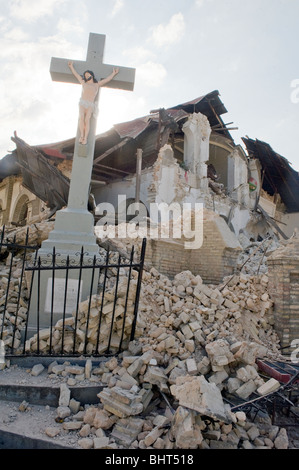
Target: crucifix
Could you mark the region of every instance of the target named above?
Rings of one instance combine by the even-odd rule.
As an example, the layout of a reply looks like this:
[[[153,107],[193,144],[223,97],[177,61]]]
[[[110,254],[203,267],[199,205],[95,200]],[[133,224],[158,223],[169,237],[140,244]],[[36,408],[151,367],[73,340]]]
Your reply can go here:
[[[95,135],[98,105],[100,90],[102,86],[132,91],[134,87],[135,73],[135,69],[104,64],[103,60],[105,41],[105,35],[90,33],[86,61],[52,58],[50,68],[52,80],[70,83],[81,83],[82,87],[82,94],[79,106],[80,111],[77,135],[74,152],[72,173],[68,203],[68,208],[74,208],[87,211],[88,195],[93,163],[93,157],[95,142]]]
[[[53,80],[71,83],[77,83],[82,85],[82,94],[79,107],[79,116],[77,134],[75,142],[71,179],[67,207],[56,213],[54,229],[50,233],[48,239],[43,241],[38,253],[39,259],[44,263],[51,259],[51,254],[56,253],[55,264],[64,265],[66,260],[77,265],[81,250],[91,258],[95,257],[99,258],[99,249],[94,231],[94,217],[88,210],[88,202],[94,155],[98,100],[101,86],[129,90],[134,90],[135,69],[104,64],[103,58],[105,35],[90,33],[86,61],[74,61],[67,59],[52,58],[50,72]],[[57,297],[57,293],[64,285],[64,271],[60,270],[56,275],[54,290],[51,271],[43,270],[40,277],[40,304],[42,313],[39,320],[40,327],[49,327],[49,310],[53,303],[53,289],[57,299],[54,303],[54,312],[57,319],[61,317],[62,302]],[[90,270],[85,270],[81,273],[75,268],[69,276],[69,280],[80,294],[80,299],[84,300],[90,295],[92,286],[92,293],[96,292],[97,284],[97,279],[92,277]],[[32,294],[28,327],[28,331],[35,332],[37,322],[37,281],[35,278]],[[75,299],[72,289],[68,289],[68,302],[70,302],[70,309]],[[82,114],[88,126],[87,132],[82,127]],[[88,112],[83,111],[85,106]],[[87,88],[90,81],[90,88]],[[91,75],[92,79],[88,80]]]
[[[82,84],[82,94],[79,106],[79,119],[74,151],[71,179],[67,207],[57,212],[54,229],[50,234],[48,240],[43,241],[42,250],[55,247],[66,253],[73,251],[78,252],[83,245],[85,250],[92,253],[98,250],[94,234],[94,218],[88,210],[88,203],[91,177],[93,165],[97,112],[100,89],[102,86],[133,91],[135,76],[135,69],[131,68],[103,64],[103,58],[105,42],[105,35],[90,33],[86,61],[57,58],[52,58],[50,68],[51,77],[55,81]],[[90,120],[88,124],[88,135],[82,134],[82,115]]]

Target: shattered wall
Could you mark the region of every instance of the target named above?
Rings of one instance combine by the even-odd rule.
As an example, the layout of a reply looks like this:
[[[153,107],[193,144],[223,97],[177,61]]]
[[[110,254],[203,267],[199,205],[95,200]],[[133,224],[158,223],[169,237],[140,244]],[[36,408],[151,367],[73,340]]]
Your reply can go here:
[[[293,237],[274,252],[268,259],[269,292],[274,302],[274,313],[275,327],[281,342],[281,347],[286,347],[290,345],[293,340],[298,340],[299,336],[299,234],[297,229]]]
[[[287,214],[289,213],[281,214],[277,214],[280,219],[282,223],[280,226],[284,232],[290,238],[293,234],[295,229],[299,227],[299,212],[295,212],[297,213]]]
[[[199,274],[206,283],[213,283],[218,284],[226,276],[233,274],[235,271],[238,257],[242,249],[236,237],[229,229],[223,218],[211,211],[204,210],[203,223],[203,245],[198,249],[186,249],[184,245],[186,239],[176,240],[172,239],[166,240],[161,238],[149,240],[146,253],[146,261],[152,265],[163,274],[172,278],[178,273],[185,270],[189,270],[195,275]]]
[[[198,203],[202,203],[205,210],[203,229],[204,239],[202,248],[189,250],[184,247],[185,240],[172,238],[167,239],[151,237],[147,249],[147,260],[161,272],[171,277],[181,271],[189,269],[195,274],[200,274],[206,282],[219,283],[224,277],[233,273],[237,264],[237,258],[242,248],[237,237],[247,227],[251,228],[257,221],[252,215],[250,207],[252,205],[249,192],[247,162],[244,154],[223,136],[214,136],[213,145],[218,151],[213,154],[214,159],[210,159],[209,139],[211,132],[208,120],[203,115],[193,113],[183,127],[185,137],[183,157],[186,166],[182,167],[171,145],[167,144],[162,147],[154,164],[142,172],[141,177],[140,200],[145,205],[151,221],[160,223],[159,214],[151,212],[151,204],[159,205],[165,203],[170,207],[177,202],[182,208],[185,203],[193,207]],[[117,199],[120,194],[133,202],[135,195],[136,176],[133,176],[96,189],[95,196],[97,202],[107,201],[113,205],[116,212],[119,203]],[[227,186],[217,194],[209,187],[208,166],[209,162],[224,169],[225,173],[224,181]],[[221,150],[226,152],[228,158],[220,162]]]

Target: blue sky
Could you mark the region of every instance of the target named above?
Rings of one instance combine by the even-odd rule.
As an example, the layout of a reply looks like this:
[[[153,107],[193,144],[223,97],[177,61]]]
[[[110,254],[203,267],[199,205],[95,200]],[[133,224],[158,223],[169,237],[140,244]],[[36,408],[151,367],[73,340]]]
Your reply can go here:
[[[15,147],[10,138],[15,130],[22,139],[33,145],[55,142],[72,137],[76,134],[80,86],[53,82],[50,77],[49,68],[52,56],[84,60],[90,32],[106,35],[105,63],[136,68],[136,79],[134,91],[102,89],[97,133],[105,132],[115,124],[149,114],[152,109],[174,106],[217,89],[228,112],[223,118],[225,122],[233,121],[238,130],[231,132],[237,143],[241,143],[241,137],[246,135],[268,142],[274,150],[288,159],[295,169],[299,171],[299,65],[297,49],[299,42],[299,0],[25,0],[0,1],[0,70],[0,158]]]

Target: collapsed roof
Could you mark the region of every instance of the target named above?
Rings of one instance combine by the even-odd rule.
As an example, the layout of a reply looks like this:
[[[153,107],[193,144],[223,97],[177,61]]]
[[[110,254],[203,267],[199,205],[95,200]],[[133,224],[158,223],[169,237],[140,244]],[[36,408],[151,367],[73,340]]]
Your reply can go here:
[[[293,213],[299,211],[299,174],[290,165],[286,158],[283,157],[274,151],[269,144],[256,139],[256,141],[247,137],[242,139],[247,149],[250,159],[259,159],[262,169],[262,187],[269,195],[279,194],[283,203],[286,207],[287,212]]]
[[[155,162],[160,148],[167,143],[171,133],[182,132],[181,128],[191,113],[201,113],[206,115],[213,129],[233,141],[226,126],[222,120],[221,115],[227,112],[219,97],[219,92],[216,90],[208,94],[169,109],[161,109],[153,111],[149,115],[127,122],[114,125],[112,129],[102,134],[96,136],[92,180],[108,183],[125,177],[136,172],[136,153],[138,148],[142,148],[143,154],[143,168],[149,167]],[[75,146],[75,138],[52,144],[34,146],[30,146],[16,135],[12,137],[17,149],[0,161],[0,179],[13,174],[22,174],[24,186],[45,202],[52,209],[58,210],[67,204],[68,193],[70,181],[55,166],[64,160],[72,160]]]
[[[143,149],[143,168],[149,167],[155,162],[160,148],[167,143],[171,133],[181,132],[181,128],[191,113],[201,113],[206,115],[212,127],[226,137],[233,140],[220,116],[227,112],[219,97],[219,91],[216,90],[194,100],[171,108],[152,111],[149,115],[127,122],[117,124],[107,132],[96,136],[92,180],[108,182],[136,173],[136,153],[138,148]],[[58,158],[72,158],[74,150],[75,138],[70,140],[45,146],[46,145],[35,147],[46,156]]]
[[[138,148],[142,149],[142,163],[143,169],[152,166],[157,158],[160,148],[168,142],[170,137],[181,136],[183,125],[191,113],[203,113],[208,119],[212,130],[234,144],[233,139],[229,132],[230,128],[223,121],[221,115],[228,113],[220,98],[219,90],[215,90],[191,101],[166,109],[153,110],[149,115],[127,122],[116,124],[108,131],[96,136],[92,177],[92,181],[109,183],[136,173],[136,154]],[[16,144],[16,149],[9,155],[0,160],[0,180],[10,175],[22,174],[24,185],[52,209],[58,210],[67,204],[70,180],[57,168],[58,164],[66,160],[72,160],[75,146],[75,138],[52,144],[33,146],[27,144],[15,135],[12,139]],[[299,187],[299,174],[293,170],[286,159],[273,151],[269,144],[248,138],[242,138],[250,158],[258,159],[262,165],[263,183],[263,189],[271,195],[279,193],[289,213],[299,211],[299,200],[297,196]]]

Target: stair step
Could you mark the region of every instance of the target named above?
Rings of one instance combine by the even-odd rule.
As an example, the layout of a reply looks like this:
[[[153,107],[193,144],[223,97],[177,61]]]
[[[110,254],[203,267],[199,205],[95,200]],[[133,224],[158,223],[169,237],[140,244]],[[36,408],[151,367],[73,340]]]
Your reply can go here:
[[[42,359],[38,358],[23,358],[12,361],[10,368],[0,371],[0,449],[81,449],[77,442],[78,438],[75,433],[63,430],[62,424],[55,421],[60,393],[60,385],[65,382],[64,378],[57,375],[57,379],[50,379],[46,368],[55,358]],[[92,382],[84,381],[84,383],[77,382],[76,386],[69,386],[72,398],[80,402],[81,406],[98,404],[100,399],[96,396],[104,389],[103,385]],[[45,369],[39,376],[32,376],[30,372],[33,366],[39,363],[43,363]],[[50,437],[44,432],[48,428],[58,428],[61,432],[55,437]],[[28,409],[20,412],[19,407],[23,401],[28,402]],[[77,358],[69,361],[70,363],[84,365],[86,359],[79,362]],[[68,361],[67,357],[56,361],[62,363]]]
[[[2,384],[0,387],[0,400],[18,402],[26,401],[30,404],[58,407],[58,404],[60,392],[60,387],[51,387],[39,385],[32,386],[28,385]],[[96,395],[103,390],[103,386],[87,386],[85,387],[69,387],[71,393],[71,397],[78,401],[83,405],[90,404],[90,405],[99,403],[99,399]]]
[[[56,412],[55,408],[48,407],[37,405],[30,405],[28,410],[23,412],[19,411],[19,404],[15,402],[5,401],[0,401],[0,449],[57,449],[66,448],[64,449],[80,448],[77,444],[77,439],[70,434],[64,433],[60,424],[55,423]],[[61,431],[59,435],[53,438],[44,433],[47,427],[59,427]]]
[[[58,443],[49,440],[49,441],[45,439],[33,438],[22,435],[24,434],[19,434],[6,431],[0,429],[0,449],[26,449],[24,450],[33,449],[41,449],[45,450],[52,449],[73,449],[73,446],[63,446]]]

